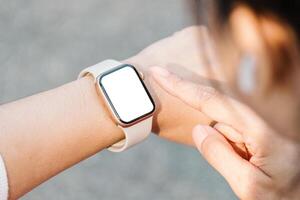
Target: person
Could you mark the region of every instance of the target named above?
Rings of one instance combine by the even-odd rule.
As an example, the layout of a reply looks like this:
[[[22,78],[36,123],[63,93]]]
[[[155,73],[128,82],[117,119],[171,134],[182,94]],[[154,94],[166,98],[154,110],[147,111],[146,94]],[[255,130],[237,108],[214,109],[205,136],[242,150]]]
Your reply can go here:
[[[104,104],[99,98],[94,82],[90,76],[85,77],[62,86],[42,93],[0,106],[0,152],[2,159],[0,166],[0,186],[0,200],[5,199],[9,190],[9,199],[17,199],[37,186],[60,172],[114,144],[124,138],[124,134],[114,121]],[[191,145],[193,143],[191,135],[187,138],[186,133],[191,131],[193,126],[199,123],[209,123],[209,119],[193,109],[188,107],[159,88],[157,84],[147,74],[150,63],[145,55],[154,51],[158,48],[162,49],[159,42],[153,50],[149,49],[123,62],[132,64],[145,74],[146,83],[151,90],[155,91],[153,97],[159,110],[155,113],[152,131],[165,138]],[[172,106],[176,106],[179,109],[174,110]],[[156,65],[162,62],[157,60]],[[178,127],[177,123],[183,124]],[[8,181],[9,189],[7,186]]]
[[[199,84],[181,77],[165,69],[157,67],[152,69],[153,76],[159,85],[171,94],[214,120],[213,125],[209,126],[201,124],[193,128],[193,135],[196,146],[209,163],[225,178],[240,199],[299,199],[300,193],[300,159],[300,137],[299,130],[300,102],[299,93],[300,89],[299,30],[299,3],[294,1],[252,1],[218,0],[216,7],[218,15],[211,18],[218,19],[213,25],[212,32],[214,42],[208,42],[203,60],[207,59],[206,64],[209,81]],[[190,54],[187,48],[185,53]]]
[[[209,163],[224,176],[238,197],[245,199],[297,199],[299,193],[298,182],[299,143],[297,132],[297,114],[299,102],[298,93],[298,68],[297,27],[292,21],[282,17],[281,12],[266,4],[255,2],[262,7],[253,6],[250,1],[219,1],[217,5],[224,21],[212,23],[217,31],[212,32],[218,48],[217,55],[223,56],[217,59],[207,29],[203,27],[192,27],[179,32],[170,37],[152,45],[137,55],[123,62],[135,65],[147,75],[147,84],[155,94],[155,101],[160,106],[155,116],[153,131],[158,135],[176,142],[197,146]],[[0,152],[3,157],[1,178],[9,177],[9,199],[16,199],[43,182],[67,168],[115,143],[124,137],[122,133],[116,126],[97,96],[93,82],[89,76],[55,89],[14,102],[0,106]],[[161,66],[168,70],[156,67],[151,69],[152,76],[148,76],[148,70],[153,66]],[[287,11],[292,16],[298,12]],[[237,92],[241,98],[232,94]],[[287,78],[278,77],[279,73]],[[181,79],[174,74],[181,74]],[[233,85],[232,90],[226,85]]]

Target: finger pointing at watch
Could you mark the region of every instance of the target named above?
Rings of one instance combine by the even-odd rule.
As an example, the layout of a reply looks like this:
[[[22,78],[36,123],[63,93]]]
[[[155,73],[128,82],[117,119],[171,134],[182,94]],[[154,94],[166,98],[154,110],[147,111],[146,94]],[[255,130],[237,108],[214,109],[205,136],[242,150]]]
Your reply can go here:
[[[164,89],[169,93],[174,96],[175,96],[187,104],[200,111],[209,117],[213,120],[217,122],[221,122],[228,125],[232,126],[236,129],[242,134],[250,134],[259,137],[260,134],[258,132],[265,128],[265,124],[258,119],[255,113],[251,109],[232,98],[221,93],[212,87],[208,86],[209,85],[198,84],[185,80],[170,72],[163,68],[157,67],[152,67],[151,70],[154,80]],[[243,117],[246,113],[247,117]]]
[[[210,87],[193,83],[182,79],[175,75],[163,69],[155,67],[151,70],[154,78],[160,86],[172,95],[175,96],[194,108],[204,113],[217,123],[214,127],[199,125],[194,128],[193,133],[194,142],[199,150],[207,161],[225,178],[239,198],[244,199],[272,199],[272,193],[265,194],[266,186],[271,185],[271,180],[267,168],[256,160],[267,162],[266,160],[269,156],[265,153],[267,148],[260,142],[260,137],[265,137],[268,133],[264,131],[266,129],[260,127],[260,121],[247,107],[227,96]],[[240,120],[236,116],[235,111],[246,115],[246,123],[242,124]],[[260,144],[258,149],[256,144]],[[258,198],[262,196],[265,198]]]
[[[198,110],[199,110],[208,116],[217,121],[222,121],[226,123],[230,124],[233,123],[229,121],[229,117],[226,116],[230,113],[225,110],[223,105],[225,101],[225,97],[218,93],[214,88],[205,85],[201,85],[185,80],[163,68],[157,67],[153,67],[151,70],[153,77],[157,82],[160,86],[172,95],[180,99],[184,102]]]

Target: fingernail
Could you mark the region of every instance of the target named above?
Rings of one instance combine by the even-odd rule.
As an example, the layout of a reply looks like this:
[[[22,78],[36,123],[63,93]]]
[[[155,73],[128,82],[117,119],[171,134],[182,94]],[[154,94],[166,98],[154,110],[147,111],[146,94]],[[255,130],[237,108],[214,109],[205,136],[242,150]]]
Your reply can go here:
[[[212,127],[218,130],[219,129],[227,128],[229,126],[222,123],[218,122],[217,123],[216,122],[214,126],[212,126]]]
[[[163,68],[159,67],[152,67],[151,70],[152,72],[160,76],[164,77],[168,77],[170,74],[171,73],[167,70]]]
[[[201,146],[201,145],[205,139],[206,139],[208,135],[208,131],[206,127],[201,125],[196,126],[193,130],[193,138],[197,146]]]

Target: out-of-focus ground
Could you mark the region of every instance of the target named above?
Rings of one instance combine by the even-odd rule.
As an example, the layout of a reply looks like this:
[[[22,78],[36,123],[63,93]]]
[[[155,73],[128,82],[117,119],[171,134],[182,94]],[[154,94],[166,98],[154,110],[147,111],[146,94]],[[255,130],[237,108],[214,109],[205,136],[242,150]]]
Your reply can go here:
[[[151,43],[167,36],[183,28],[198,23],[195,17],[196,5],[195,0],[84,0],[61,0],[57,1],[35,0],[18,1],[14,0],[0,0],[0,103],[8,102],[45,90],[53,88],[76,78],[79,71],[83,68],[107,58],[123,59],[135,54]],[[198,152],[190,148],[176,144],[152,136],[149,140],[127,152],[120,154],[113,154],[105,151],[92,157],[55,177],[34,190],[22,199],[29,200],[52,199],[89,199],[130,200],[137,199],[142,200],[165,199],[179,200],[218,199],[227,200],[236,198],[223,179],[199,156]]]

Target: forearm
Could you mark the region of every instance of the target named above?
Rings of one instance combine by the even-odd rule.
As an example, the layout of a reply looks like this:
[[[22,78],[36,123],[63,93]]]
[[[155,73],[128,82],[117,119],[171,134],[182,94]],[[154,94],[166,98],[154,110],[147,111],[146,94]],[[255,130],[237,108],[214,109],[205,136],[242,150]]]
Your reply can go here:
[[[37,185],[63,170],[90,156],[123,138],[122,131],[118,129],[108,115],[102,103],[98,97],[92,80],[88,78],[84,78],[55,89],[30,97],[0,107],[0,151],[5,161],[9,177],[10,195],[12,198],[16,198],[30,190]]]
[[[107,111],[103,103],[98,96],[92,79],[88,78],[84,78],[73,82],[52,90],[5,105],[0,107],[0,152],[5,160],[9,178],[10,192],[10,197],[15,198],[21,196],[41,183],[67,168],[113,144],[124,137],[122,132],[113,121]],[[190,135],[192,127],[199,122],[205,123],[207,120],[202,115],[191,108],[186,106],[178,100],[165,93],[155,82],[147,77],[146,82],[152,92],[158,108],[154,120],[153,131],[168,139],[179,142],[188,144],[192,144],[192,140]],[[138,63],[138,68],[142,69]]]

